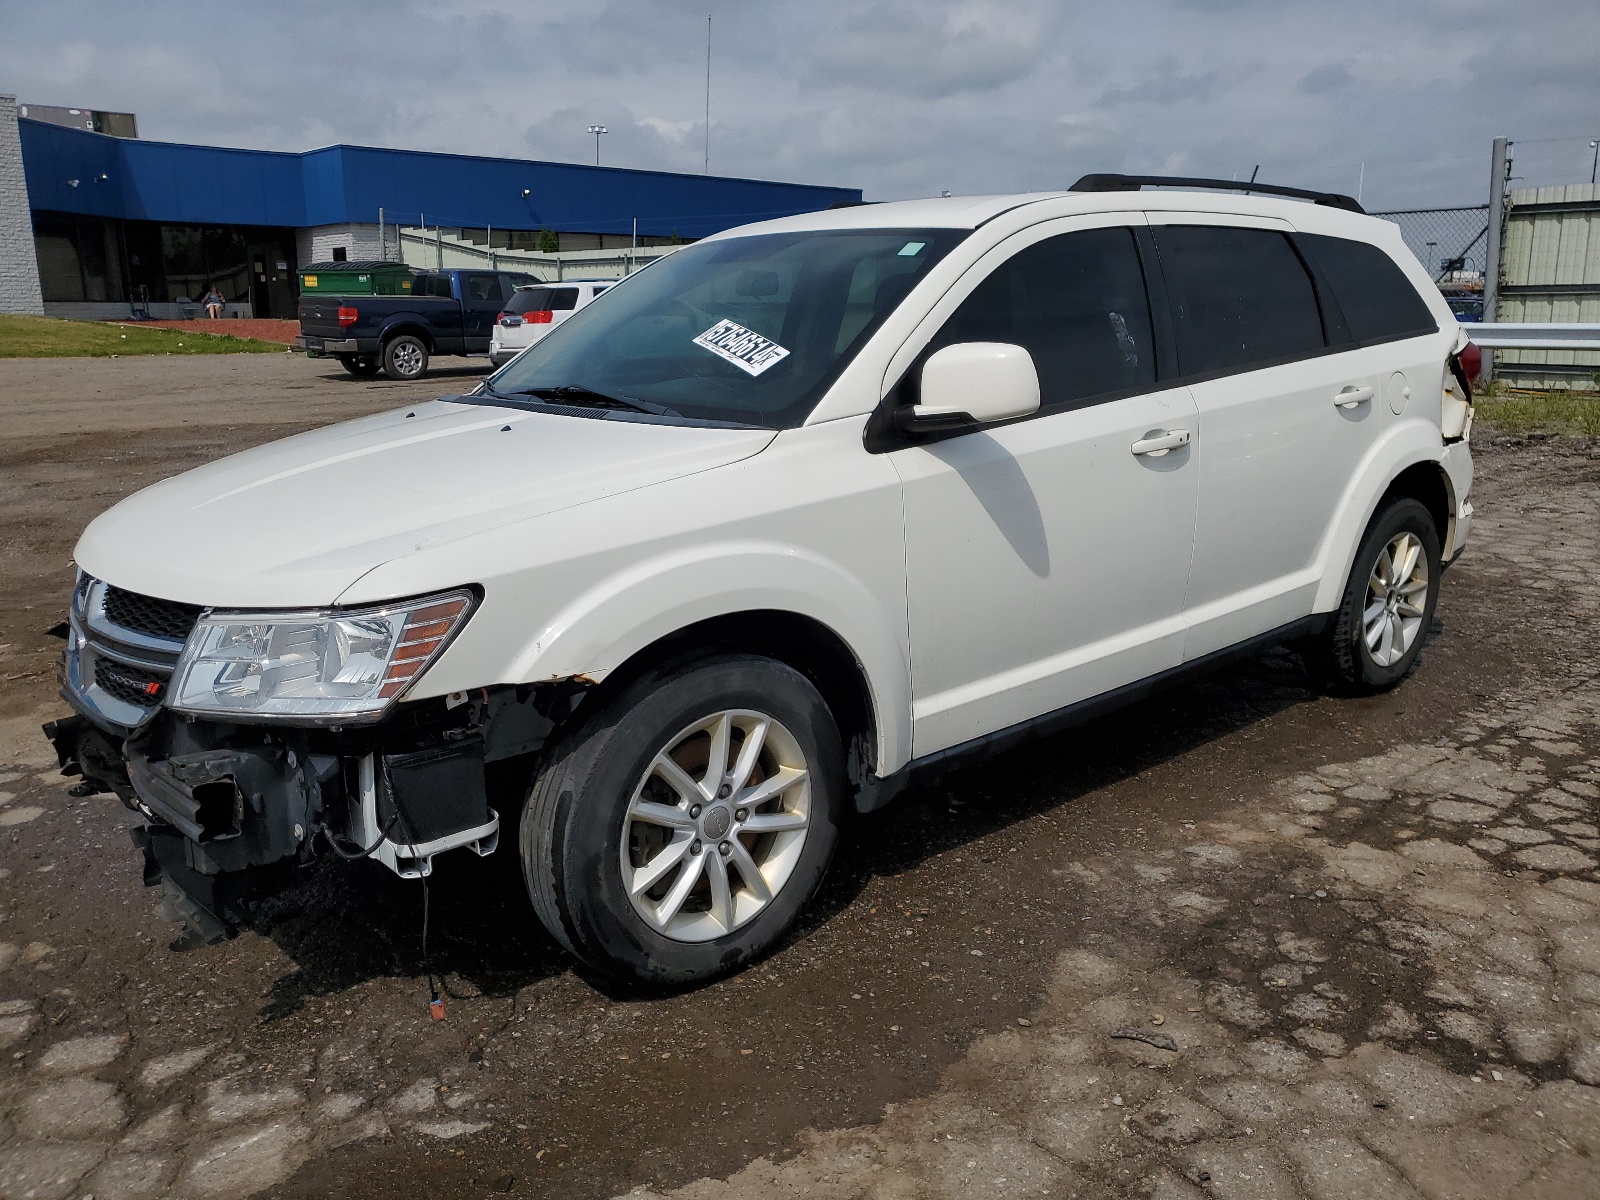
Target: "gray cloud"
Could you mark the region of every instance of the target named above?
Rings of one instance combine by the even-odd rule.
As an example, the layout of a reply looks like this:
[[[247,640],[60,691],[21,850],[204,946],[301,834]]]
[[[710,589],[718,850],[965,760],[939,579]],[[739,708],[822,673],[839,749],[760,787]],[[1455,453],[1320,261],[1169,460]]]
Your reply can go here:
[[[1354,81],[1348,67],[1341,63],[1329,63],[1313,69],[1301,77],[1299,84],[1301,90],[1312,95],[1320,95],[1339,91],[1348,86]]]
[[[9,5],[0,46],[0,87],[28,101],[135,110],[147,138],[297,150],[337,141],[590,162],[589,123],[608,125],[602,156],[608,164],[695,171],[702,167],[705,12],[714,14],[711,162],[713,172],[862,186],[872,198],[1062,187],[1087,170],[1170,171],[1244,177],[1259,162],[1262,180],[1354,191],[1365,167],[1365,201],[1378,208],[1478,202],[1485,192],[1490,138],[1501,133],[1520,140],[1517,172],[1532,184],[1586,178],[1593,114],[1600,110],[1600,75],[1590,68],[1600,37],[1600,6],[1588,0],[1413,0],[1141,0],[1067,6],[1043,0],[773,0],[759,5],[713,0],[695,6],[657,0],[470,0],[446,6],[411,0],[288,0],[270,5],[168,4],[158,9],[103,0],[62,0],[50,5]]]

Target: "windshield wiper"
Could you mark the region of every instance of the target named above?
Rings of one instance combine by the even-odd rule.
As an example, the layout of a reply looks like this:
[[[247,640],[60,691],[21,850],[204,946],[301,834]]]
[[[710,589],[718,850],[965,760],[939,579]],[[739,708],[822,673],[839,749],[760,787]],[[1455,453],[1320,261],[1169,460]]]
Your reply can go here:
[[[584,406],[624,409],[659,416],[681,416],[682,414],[667,406],[629,397],[608,395],[580,385],[563,385],[555,387],[538,387],[526,389],[519,394],[534,396],[541,399]]]

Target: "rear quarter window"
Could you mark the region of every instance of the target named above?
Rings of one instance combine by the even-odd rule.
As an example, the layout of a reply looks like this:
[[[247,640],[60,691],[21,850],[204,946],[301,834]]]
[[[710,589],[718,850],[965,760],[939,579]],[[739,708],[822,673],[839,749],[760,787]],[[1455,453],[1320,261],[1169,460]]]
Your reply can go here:
[[[1360,241],[1323,235],[1301,234],[1296,237],[1305,255],[1325,281],[1341,311],[1354,342],[1365,344],[1435,333],[1438,327],[1432,312],[1400,267],[1379,247]]]

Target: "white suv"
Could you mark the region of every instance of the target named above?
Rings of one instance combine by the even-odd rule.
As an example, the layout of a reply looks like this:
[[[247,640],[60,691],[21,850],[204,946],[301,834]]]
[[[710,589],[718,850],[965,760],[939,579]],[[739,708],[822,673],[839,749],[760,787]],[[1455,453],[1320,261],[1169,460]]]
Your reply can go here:
[[[1055,730],[1231,655],[1293,642],[1321,683],[1352,693],[1392,687],[1410,670],[1428,633],[1443,567],[1461,553],[1469,528],[1471,345],[1395,228],[1344,197],[1296,192],[1311,201],[1139,187],[1159,180],[1096,176],[1069,192],[863,205],[739,228],[693,244],[616,287],[468,395],[447,397],[257,448],[148,488],[97,519],[80,540],[62,692],[78,713],[47,727],[64,764],[143,813],[147,872],[190,897],[192,933],[248,922],[256,897],[330,849],[424,877],[441,851],[493,852],[508,820],[535,910],[557,940],[597,968],[657,984],[689,984],[735,968],[778,942],[819,883],[847,817],[966,760]]]
[[[496,315],[492,328],[489,356],[493,367],[503,366],[522,351],[542,338],[616,282],[612,280],[598,280],[517,286],[503,310]]]

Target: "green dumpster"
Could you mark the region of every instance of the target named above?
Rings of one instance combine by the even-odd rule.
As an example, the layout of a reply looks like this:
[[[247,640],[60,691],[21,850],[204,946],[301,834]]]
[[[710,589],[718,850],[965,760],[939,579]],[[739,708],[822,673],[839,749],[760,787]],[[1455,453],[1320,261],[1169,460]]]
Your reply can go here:
[[[414,269],[403,263],[380,261],[328,261],[310,264],[300,270],[301,292],[311,294],[374,295],[410,295]]]

